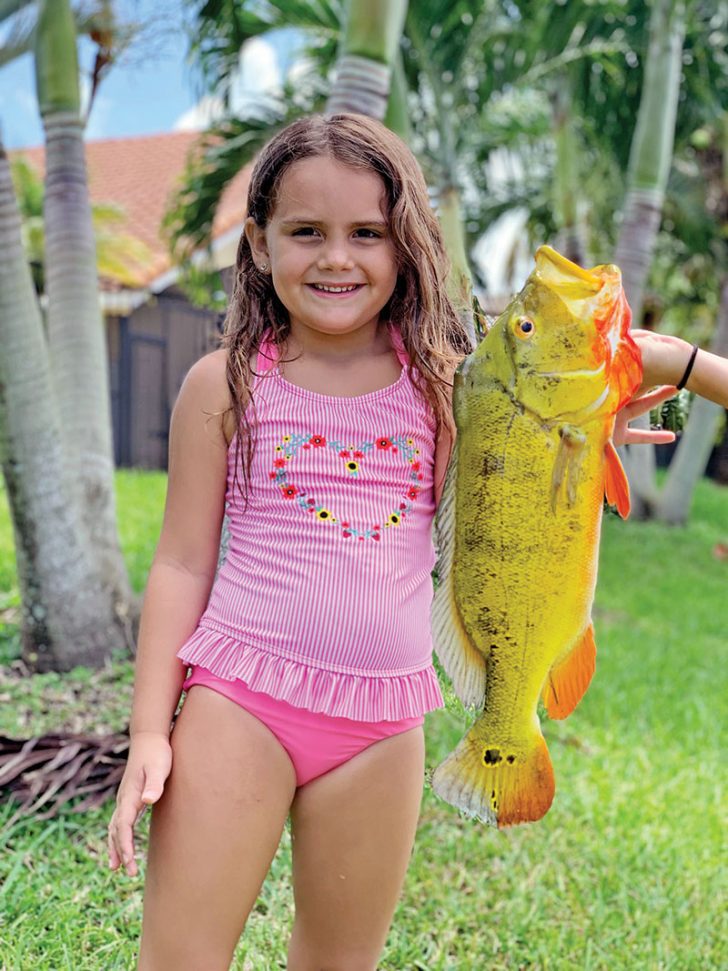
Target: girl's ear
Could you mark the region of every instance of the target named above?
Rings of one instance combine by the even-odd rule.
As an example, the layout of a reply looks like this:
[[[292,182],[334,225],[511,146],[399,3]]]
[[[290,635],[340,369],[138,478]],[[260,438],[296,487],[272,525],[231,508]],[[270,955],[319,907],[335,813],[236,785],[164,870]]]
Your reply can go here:
[[[258,225],[252,217],[247,217],[244,224],[244,232],[250,247],[252,257],[258,268],[270,262],[265,234],[265,230],[258,226]]]

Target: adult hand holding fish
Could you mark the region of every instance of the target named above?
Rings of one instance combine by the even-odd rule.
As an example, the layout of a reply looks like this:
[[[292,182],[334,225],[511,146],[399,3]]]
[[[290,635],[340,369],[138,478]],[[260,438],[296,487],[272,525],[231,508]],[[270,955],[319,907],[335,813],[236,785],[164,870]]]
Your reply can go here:
[[[554,794],[553,770],[536,711],[541,697],[551,718],[566,718],[584,694],[594,671],[596,650],[591,615],[597,570],[600,526],[604,495],[623,517],[630,511],[627,480],[613,444],[615,415],[632,397],[642,380],[640,353],[629,333],[630,315],[617,266],[606,265],[585,271],[546,246],[536,252],[536,266],[523,288],[491,328],[479,347],[460,365],[454,382],[453,407],[458,433],[436,519],[440,579],[433,605],[435,648],[462,702],[483,709],[475,724],[433,775],[434,792],[461,809],[499,827],[539,819],[549,810]],[[629,405],[634,415],[644,409],[644,402]],[[637,441],[633,433],[622,432],[624,440]]]

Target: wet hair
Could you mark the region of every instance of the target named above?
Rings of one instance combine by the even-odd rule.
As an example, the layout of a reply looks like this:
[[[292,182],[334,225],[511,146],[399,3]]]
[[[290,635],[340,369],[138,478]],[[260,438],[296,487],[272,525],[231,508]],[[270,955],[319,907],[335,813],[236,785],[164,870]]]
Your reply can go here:
[[[454,431],[449,395],[454,367],[470,349],[470,339],[445,290],[449,266],[440,227],[431,207],[424,177],[411,151],[398,136],[373,119],[358,114],[337,114],[328,116],[316,115],[300,119],[280,131],[263,149],[252,172],[248,190],[247,213],[264,230],[274,212],[281,181],[288,168],[300,160],[316,157],[328,158],[363,171],[376,173],[384,183],[387,220],[396,255],[398,270],[394,293],[380,313],[380,320],[396,324],[413,369],[409,372],[415,387],[432,408],[439,427]],[[269,329],[276,345],[284,345],[290,331],[289,315],[274,291],[270,274],[261,272],[255,264],[245,232],[238,244],[233,293],[224,324],[223,345],[228,349],[227,376],[236,430],[236,480],[239,462],[248,487],[253,445],[249,410],[253,371],[250,363]]]

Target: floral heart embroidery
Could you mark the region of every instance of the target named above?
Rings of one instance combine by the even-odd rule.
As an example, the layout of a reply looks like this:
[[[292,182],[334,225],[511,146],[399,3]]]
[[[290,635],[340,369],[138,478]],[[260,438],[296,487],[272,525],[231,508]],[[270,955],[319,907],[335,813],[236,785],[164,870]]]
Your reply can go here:
[[[411,511],[420,494],[423,476],[419,458],[420,450],[416,446],[414,439],[401,436],[382,436],[372,441],[363,442],[356,445],[327,440],[324,436],[316,434],[284,435],[275,449],[275,456],[270,477],[280,489],[282,498],[295,503],[300,509],[337,528],[344,539],[357,538],[362,541],[368,539],[379,541],[382,528],[398,527]],[[409,484],[381,523],[374,523],[362,528],[354,527],[349,521],[340,519],[328,508],[314,497],[301,490],[290,480],[289,465],[300,449],[305,450],[324,448],[335,451],[344,464],[347,474],[353,479],[357,479],[367,456],[376,450],[402,454],[403,459],[409,466]]]

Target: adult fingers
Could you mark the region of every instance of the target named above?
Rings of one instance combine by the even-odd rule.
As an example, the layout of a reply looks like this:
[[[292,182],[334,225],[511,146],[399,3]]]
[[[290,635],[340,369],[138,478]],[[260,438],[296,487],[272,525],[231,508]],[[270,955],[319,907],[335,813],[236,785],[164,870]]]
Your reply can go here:
[[[622,444],[667,444],[673,442],[676,437],[672,431],[662,430],[638,429],[627,428],[623,438]]]
[[[676,394],[677,390],[674,386],[666,385],[657,388],[649,392],[633,398],[624,406],[623,410],[627,419],[630,420],[650,410]]]

